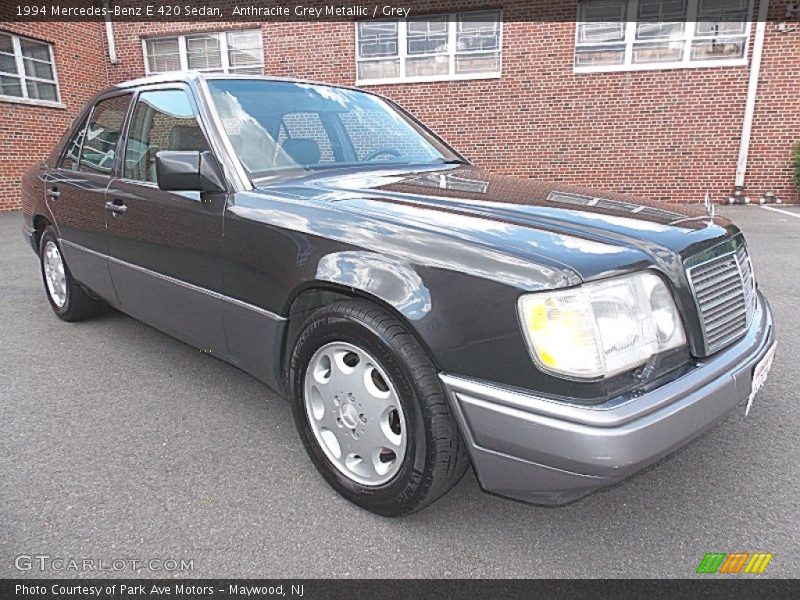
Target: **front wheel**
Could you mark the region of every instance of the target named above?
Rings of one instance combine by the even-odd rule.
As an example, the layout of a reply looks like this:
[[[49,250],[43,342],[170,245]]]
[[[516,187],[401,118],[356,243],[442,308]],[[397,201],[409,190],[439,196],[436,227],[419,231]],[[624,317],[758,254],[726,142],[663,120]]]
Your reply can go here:
[[[456,484],[468,466],[467,453],[433,365],[414,337],[390,314],[369,302],[357,300],[339,302],[319,309],[309,318],[298,338],[290,361],[290,378],[294,419],[307,452],[323,477],[344,497],[367,510],[386,516],[401,516],[417,511],[433,502]]]

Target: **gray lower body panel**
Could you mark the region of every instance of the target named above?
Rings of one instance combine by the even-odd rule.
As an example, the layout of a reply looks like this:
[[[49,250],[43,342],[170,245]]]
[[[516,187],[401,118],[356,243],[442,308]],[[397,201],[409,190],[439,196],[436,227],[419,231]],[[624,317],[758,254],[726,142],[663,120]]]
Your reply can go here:
[[[98,282],[104,273],[108,280],[101,294],[96,288],[91,289],[117,309],[184,342],[242,369],[263,382],[273,390],[283,391],[279,374],[281,345],[286,321],[284,317],[248,303],[88,249],[62,239],[61,243],[67,263],[80,283],[86,283],[78,274]]]
[[[678,448],[710,428],[750,396],[753,368],[768,352],[775,342],[769,305],[759,296],[759,305],[749,331],[744,338],[705,361],[691,372],[648,393],[612,406],[603,405],[590,407],[561,402],[484,382],[446,374],[441,375],[452,408],[469,449],[478,478],[484,490],[521,500],[544,504],[561,504],[575,500],[599,488],[620,481]]]

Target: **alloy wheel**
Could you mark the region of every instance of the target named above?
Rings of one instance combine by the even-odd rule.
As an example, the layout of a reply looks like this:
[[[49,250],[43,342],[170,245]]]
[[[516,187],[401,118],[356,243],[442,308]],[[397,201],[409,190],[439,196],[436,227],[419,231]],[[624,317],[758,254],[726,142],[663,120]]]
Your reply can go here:
[[[57,245],[52,241],[48,240],[45,245],[43,260],[43,266],[45,274],[45,279],[50,297],[54,304],[59,308],[63,308],[66,302],[67,296],[67,283],[64,263]]]
[[[335,342],[324,345],[315,352],[305,373],[304,386],[304,405],[307,418],[317,442],[331,463],[346,477],[364,486],[378,486],[390,481],[397,473],[405,457],[407,442],[407,425],[397,393],[385,370],[375,358],[358,346],[344,342]]]

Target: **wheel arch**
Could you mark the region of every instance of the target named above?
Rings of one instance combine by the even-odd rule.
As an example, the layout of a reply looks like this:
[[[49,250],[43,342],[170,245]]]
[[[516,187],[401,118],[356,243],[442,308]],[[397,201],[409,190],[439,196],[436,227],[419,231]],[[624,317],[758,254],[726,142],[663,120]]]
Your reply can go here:
[[[403,324],[419,344],[434,366],[439,370],[439,365],[431,349],[407,315],[399,308],[384,298],[368,290],[345,285],[331,281],[316,280],[305,283],[294,290],[287,302],[287,325],[284,330],[280,353],[280,370],[282,386],[287,390],[289,360],[291,356],[291,351],[305,321],[313,311],[338,301],[347,300],[365,300],[385,310]]]
[[[33,233],[36,249],[38,251],[43,233],[48,226],[52,225],[51,220],[42,214],[35,214],[32,221],[33,225]]]

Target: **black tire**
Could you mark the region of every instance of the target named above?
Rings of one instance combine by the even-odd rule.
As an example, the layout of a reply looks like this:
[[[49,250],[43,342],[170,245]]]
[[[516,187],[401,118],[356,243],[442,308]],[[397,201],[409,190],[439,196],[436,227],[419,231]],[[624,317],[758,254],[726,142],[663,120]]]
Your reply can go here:
[[[382,308],[363,300],[338,301],[315,311],[305,323],[298,337],[290,359],[289,379],[294,420],[303,443],[314,465],[331,486],[353,503],[376,514],[391,517],[408,515],[429,505],[447,492],[461,479],[469,464],[467,451],[447,402],[435,368],[418,342],[396,318]],[[405,415],[408,439],[405,457],[396,474],[391,480],[380,486],[364,486],[347,477],[332,464],[318,443],[310,426],[304,405],[304,378],[311,359],[318,348],[333,342],[346,342],[361,347],[378,360],[389,376],[398,395]]]
[[[47,299],[56,315],[61,319],[69,322],[82,320],[96,315],[102,309],[102,303],[92,297],[72,275],[63,256],[56,231],[52,226],[48,226],[42,234],[39,247],[40,269]],[[66,297],[62,306],[58,306],[50,294],[45,269],[45,248],[48,242],[55,244],[61,254],[66,282]]]

